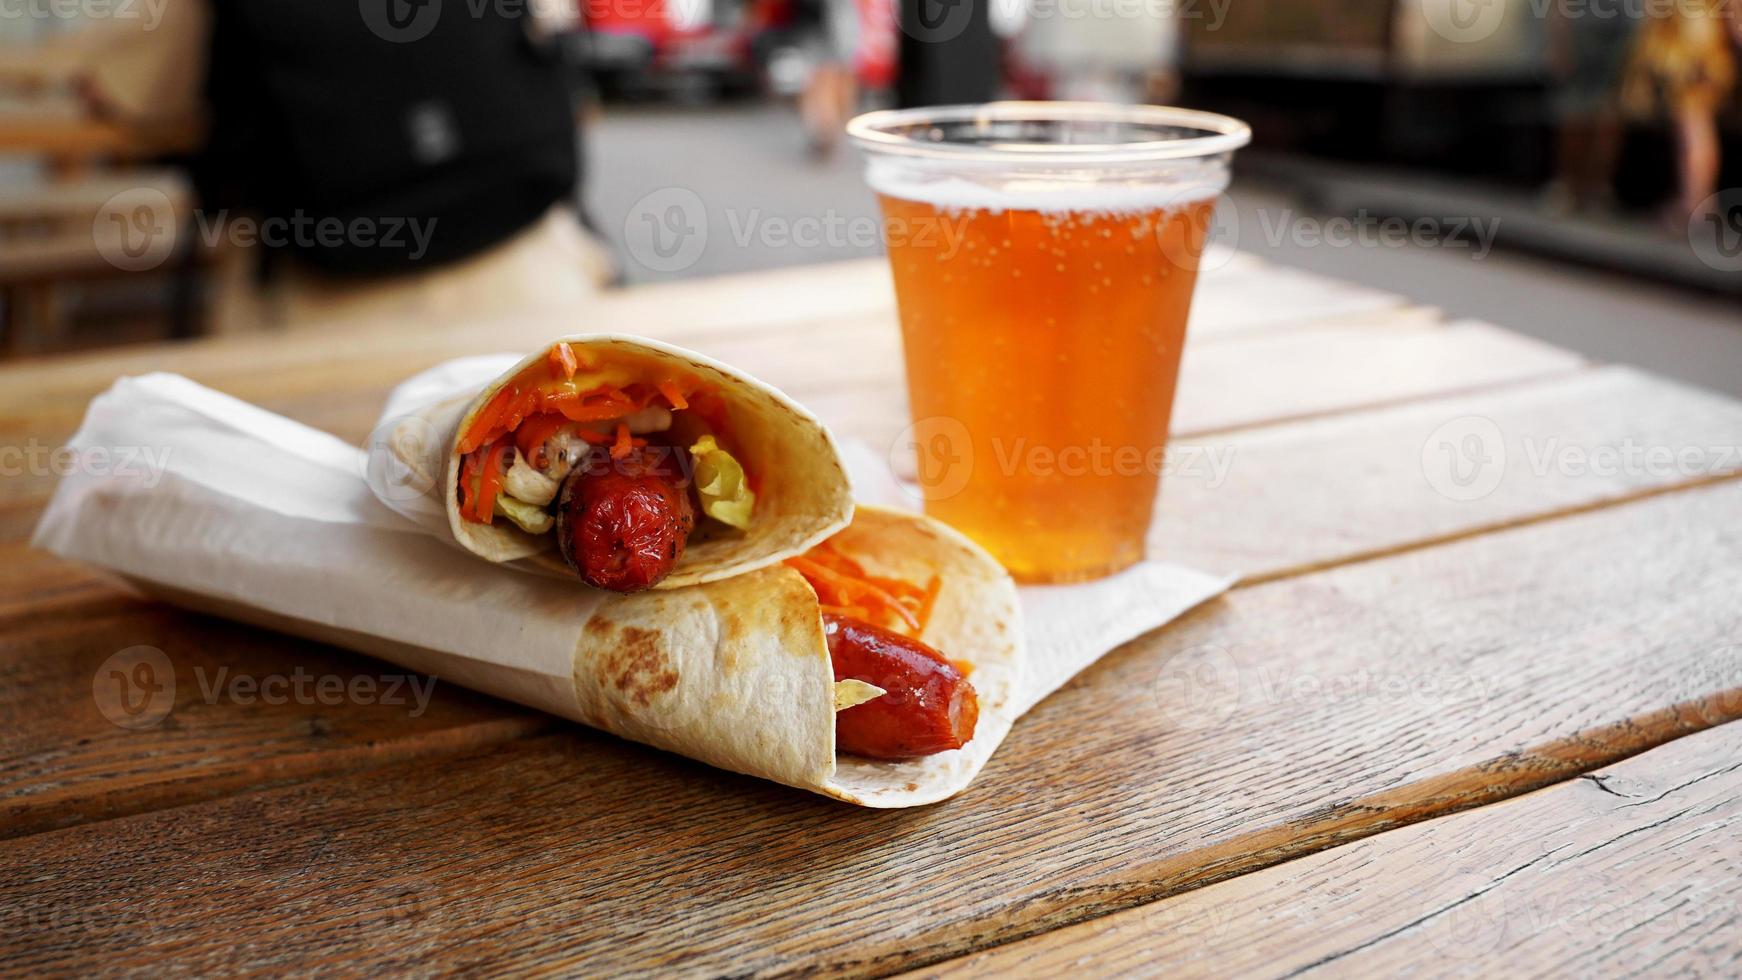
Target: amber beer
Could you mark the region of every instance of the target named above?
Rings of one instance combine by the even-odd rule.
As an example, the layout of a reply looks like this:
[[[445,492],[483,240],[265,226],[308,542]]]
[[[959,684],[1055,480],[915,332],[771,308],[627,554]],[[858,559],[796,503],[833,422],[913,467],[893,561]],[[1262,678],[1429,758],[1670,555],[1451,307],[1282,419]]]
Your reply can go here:
[[[1156,500],[1191,296],[1226,164],[1226,154],[1206,168],[1145,159],[1128,139],[1104,150],[1112,162],[1076,161],[1064,177],[1053,159],[976,169],[965,161],[882,157],[873,145],[868,179],[880,197],[887,227],[907,230],[887,239],[903,331],[912,426],[908,434],[927,511],[980,541],[1021,581],[1076,581],[1108,574],[1141,560]],[[983,155],[1016,152],[1007,138],[994,149],[972,146]],[[1152,131],[1139,128],[1135,143],[1167,143]],[[1091,112],[1130,112],[1129,108],[1090,106]],[[1073,105],[1052,103],[1038,109],[1070,111]],[[947,135],[952,130],[933,126],[921,132]],[[1013,112],[1034,106],[1002,103]],[[998,105],[953,111],[993,111]],[[1034,134],[1027,124],[1012,134]]]

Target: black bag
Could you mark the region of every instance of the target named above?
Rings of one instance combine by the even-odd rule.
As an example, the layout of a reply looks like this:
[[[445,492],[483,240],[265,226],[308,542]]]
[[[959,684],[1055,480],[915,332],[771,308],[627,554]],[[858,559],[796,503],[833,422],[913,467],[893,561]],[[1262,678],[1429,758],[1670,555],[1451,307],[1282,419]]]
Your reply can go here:
[[[212,112],[211,139],[195,170],[206,210],[239,209],[259,218],[260,243],[289,252],[329,272],[371,274],[424,268],[472,255],[515,234],[576,188],[578,134],[563,67],[552,46],[534,43],[524,11],[526,5],[463,0],[217,0],[207,92]]]

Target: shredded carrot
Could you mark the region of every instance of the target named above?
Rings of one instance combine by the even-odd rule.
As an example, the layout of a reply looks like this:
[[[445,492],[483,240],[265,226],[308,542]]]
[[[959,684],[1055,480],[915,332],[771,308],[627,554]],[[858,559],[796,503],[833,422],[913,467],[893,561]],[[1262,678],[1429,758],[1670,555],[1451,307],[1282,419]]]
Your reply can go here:
[[[474,522],[492,524],[494,501],[502,489],[504,472],[504,457],[512,445],[504,438],[492,444],[480,453],[470,454],[462,468],[462,489],[469,487],[468,470],[476,474],[476,495],[470,501],[470,510],[466,510],[466,501],[462,499],[462,513]]]
[[[862,575],[866,581],[903,600],[911,600],[916,609],[919,601],[924,596],[924,590],[919,587],[905,581],[875,576]]]
[[[871,575],[856,561],[838,550],[832,540],[817,545],[803,556],[787,560],[787,564],[801,572],[817,594],[824,612],[850,616],[876,623],[898,620],[917,638],[929,624],[941,587],[941,578],[934,574],[923,588],[905,580]]]
[[[514,433],[514,443],[521,456],[527,459],[531,465],[541,468],[547,465],[544,448],[551,438],[565,426],[569,424],[569,420],[561,414],[547,412],[532,416],[523,421]]]
[[[806,557],[801,556],[787,559],[787,564],[799,571],[819,594],[819,598],[831,605],[861,604],[883,610],[901,620],[917,635],[920,628],[917,618],[895,596],[864,579],[845,575]],[[825,589],[830,593],[824,597]]]
[[[573,378],[579,367],[579,363],[572,349],[568,343],[562,342],[555,345],[548,354],[548,359],[553,377],[565,381]]]
[[[643,405],[620,390],[613,388],[603,388],[584,393],[566,392],[542,394],[538,401],[543,408],[560,412],[574,422],[600,421],[619,417],[638,411]]]
[[[594,431],[605,426],[584,427],[589,423],[612,423],[662,400],[674,410],[691,410],[715,435],[728,436],[725,401],[717,391],[682,371],[657,382],[637,381],[625,385],[601,384],[587,390],[578,390],[587,378],[579,372],[595,368],[598,359],[563,342],[553,345],[542,362],[536,362],[511,379],[485,403],[458,439],[458,450],[464,458],[459,496],[462,515],[475,522],[491,523],[496,492],[500,492],[502,454],[512,447],[540,469],[550,464],[544,446],[569,423],[582,423],[576,435],[594,445],[608,445],[612,458],[624,459],[633,449],[649,445],[647,439],[632,436],[620,421],[613,432]],[[645,369],[647,374],[670,369],[630,359],[621,366]],[[761,472],[746,472],[746,481],[754,493],[759,489]]]
[[[521,393],[516,384],[510,383],[497,393],[479,414],[462,438],[458,448],[462,454],[470,453],[500,434],[497,430],[500,422],[509,414],[511,406],[520,398]],[[504,425],[499,427],[503,432],[512,427]]]
[[[937,575],[933,575],[925,588],[917,614],[920,632],[928,625],[938,596],[941,589],[941,580]]]
[[[552,390],[536,386],[527,388],[517,379],[498,392],[472,422],[460,442],[459,448],[462,453],[468,453],[516,429],[526,417],[555,411],[576,422],[600,421],[627,415],[645,406],[645,401],[637,400],[615,386],[601,386],[586,392],[567,390]]]
[[[839,553],[828,540],[812,548],[805,557],[833,570],[852,577],[864,577],[865,573],[862,567],[851,559]]]
[[[657,389],[665,398],[673,410],[682,410],[688,408],[688,402],[674,381],[666,380],[657,384]]]

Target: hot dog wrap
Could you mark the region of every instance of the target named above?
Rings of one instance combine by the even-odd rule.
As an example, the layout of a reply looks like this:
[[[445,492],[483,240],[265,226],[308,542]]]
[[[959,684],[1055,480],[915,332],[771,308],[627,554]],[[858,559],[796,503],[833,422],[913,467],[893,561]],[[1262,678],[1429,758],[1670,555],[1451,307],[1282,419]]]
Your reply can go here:
[[[901,807],[941,800],[965,788],[1006,736],[1016,716],[1024,653],[1016,589],[1007,575],[986,553],[944,525],[916,516],[875,508],[860,508],[849,527],[830,539],[829,547],[881,576],[941,583],[922,638],[964,666],[978,695],[978,722],[969,741],[959,749],[899,760],[867,759],[838,750],[836,734],[842,685],[837,684],[817,595],[799,573],[782,565],[690,588],[612,597],[597,607],[582,628],[572,663],[579,721],[731,770],[745,772],[869,807]],[[878,697],[914,697],[915,692],[885,692]]]
[[[847,524],[853,503],[833,439],[814,416],[773,388],[699,354],[647,339],[592,334],[557,340],[508,366],[499,359],[475,358],[419,375],[396,392],[387,417],[371,439],[371,483],[384,503],[477,556],[621,591],[678,588],[739,575],[801,552]],[[651,560],[660,567],[627,585],[583,576],[579,557],[567,547],[588,529],[562,527],[562,504],[580,475],[622,473],[632,465],[668,476],[676,487],[666,495],[682,507]],[[621,529],[606,523],[594,536],[623,542]]]
[[[413,669],[715,765],[869,807],[902,807],[940,800],[964,789],[1005,736],[1023,704],[1025,654],[1016,587],[987,553],[942,524],[897,512],[865,507],[824,545],[809,551],[893,587],[903,581],[925,585],[920,638],[954,660],[978,692],[978,725],[962,747],[895,762],[856,757],[837,751],[837,712],[843,687],[855,702],[869,694],[863,685],[837,681],[819,593],[795,565],[779,564],[694,586],[619,595],[477,561],[455,560],[452,549],[381,504],[364,480],[365,454],[337,439],[171,375],[122,380],[94,402],[70,448],[76,453],[131,444],[159,447],[165,467],[149,479],[83,468],[64,479],[37,529],[33,544],[116,572],[143,590],[178,604],[355,649]]]

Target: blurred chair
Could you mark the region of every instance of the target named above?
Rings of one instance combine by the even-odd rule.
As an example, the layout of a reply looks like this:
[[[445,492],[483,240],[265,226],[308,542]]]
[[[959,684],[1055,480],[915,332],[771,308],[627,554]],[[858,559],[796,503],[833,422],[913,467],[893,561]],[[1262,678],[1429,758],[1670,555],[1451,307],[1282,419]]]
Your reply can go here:
[[[0,342],[9,353],[29,353],[64,344],[68,333],[67,288],[73,285],[163,271],[184,275],[184,263],[192,254],[191,237],[180,217],[192,213],[192,193],[186,177],[171,170],[20,186],[0,192]],[[181,316],[192,317],[192,308],[180,311]],[[195,325],[184,322],[182,329],[190,332]]]

